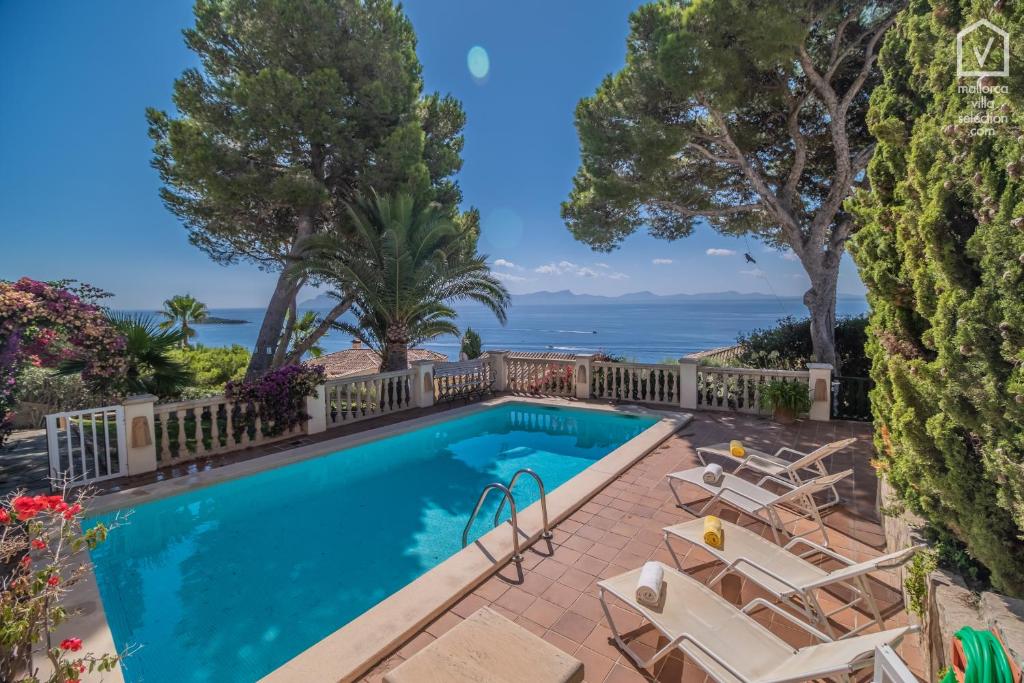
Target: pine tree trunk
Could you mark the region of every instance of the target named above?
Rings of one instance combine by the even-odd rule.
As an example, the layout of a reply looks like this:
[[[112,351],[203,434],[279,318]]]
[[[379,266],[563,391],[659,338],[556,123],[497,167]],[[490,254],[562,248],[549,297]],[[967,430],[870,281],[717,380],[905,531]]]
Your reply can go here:
[[[281,337],[288,309],[298,289],[299,282],[285,270],[287,263],[280,274],[263,319],[245,377],[247,381],[259,378],[271,369]],[[296,238],[288,254],[288,262],[292,262],[300,257],[306,238],[313,233],[313,218],[310,212],[299,216]]]
[[[831,267],[823,263],[820,267],[810,269],[811,287],[804,295],[803,300],[810,313],[810,329],[813,355],[816,362],[831,364],[836,375],[840,370],[835,344],[836,304],[836,293],[838,277],[838,267]]]

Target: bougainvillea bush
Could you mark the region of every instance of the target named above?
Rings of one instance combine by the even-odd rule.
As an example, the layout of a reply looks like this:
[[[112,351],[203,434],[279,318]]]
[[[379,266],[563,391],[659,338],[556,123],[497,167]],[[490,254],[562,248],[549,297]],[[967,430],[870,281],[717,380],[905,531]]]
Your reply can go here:
[[[883,471],[908,507],[964,544],[968,552],[990,570],[992,583],[1001,591],[1024,596],[1024,281],[1024,63],[1012,53],[1008,77],[957,78],[957,33],[986,18],[1017,39],[1024,34],[1024,5],[983,0],[914,0],[887,36],[880,60],[885,82],[873,91],[868,124],[879,141],[869,168],[870,191],[862,190],[848,205],[862,225],[851,246],[871,303],[868,346],[876,388],[871,392],[877,445]],[[1003,48],[998,36],[984,28],[979,46],[964,44],[968,58],[983,51],[990,36],[997,64]]]
[[[324,369],[318,366],[290,365],[270,372],[258,379],[248,382],[228,382],[225,388],[225,396],[237,404],[248,404],[254,406],[263,424],[263,433],[268,436],[276,436],[294,427],[300,426],[310,417],[305,409],[305,398],[316,396],[316,387],[325,381]]]
[[[9,430],[16,378],[20,370],[26,366],[53,367],[71,361],[82,365],[82,379],[99,384],[114,380],[124,374],[127,363],[121,353],[126,342],[109,323],[102,309],[66,288],[26,278],[14,282],[0,281],[0,446]]]
[[[80,555],[105,540],[108,529],[99,524],[83,532],[82,523],[86,493],[81,491],[73,495],[29,496],[15,493],[0,500],[0,680],[21,683],[77,683],[86,672],[113,670],[118,658],[115,654],[90,652],[79,637],[54,638],[54,630],[65,622],[72,626],[75,617],[63,604],[66,595],[88,570]],[[33,662],[43,658],[49,663],[44,674]]]

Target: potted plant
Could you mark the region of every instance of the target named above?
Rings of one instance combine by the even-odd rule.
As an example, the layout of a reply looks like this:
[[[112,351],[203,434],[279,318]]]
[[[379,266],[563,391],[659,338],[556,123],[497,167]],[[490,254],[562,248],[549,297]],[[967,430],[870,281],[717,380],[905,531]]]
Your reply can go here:
[[[774,420],[782,424],[791,424],[801,414],[811,410],[811,400],[808,386],[801,382],[789,382],[778,379],[773,379],[760,388],[760,403],[762,408],[772,409]]]

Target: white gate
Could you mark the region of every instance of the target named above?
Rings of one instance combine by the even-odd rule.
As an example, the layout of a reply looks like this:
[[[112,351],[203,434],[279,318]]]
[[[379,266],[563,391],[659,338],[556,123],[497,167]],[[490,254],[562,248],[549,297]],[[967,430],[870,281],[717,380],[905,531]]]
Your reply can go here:
[[[124,410],[121,405],[101,408],[65,412],[47,415],[46,422],[50,471],[50,476],[55,480],[66,480],[74,486],[122,476],[127,473],[126,462],[127,452],[124,419]]]

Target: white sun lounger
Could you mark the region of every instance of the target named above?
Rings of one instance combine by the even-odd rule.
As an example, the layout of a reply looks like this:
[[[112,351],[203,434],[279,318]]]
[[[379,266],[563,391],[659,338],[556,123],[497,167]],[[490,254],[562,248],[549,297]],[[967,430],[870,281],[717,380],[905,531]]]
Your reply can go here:
[[[827,531],[813,498],[814,494],[834,486],[837,482],[854,472],[849,470],[805,481],[798,485],[786,480],[767,475],[757,482],[753,483],[732,474],[724,474],[718,484],[710,484],[703,480],[704,467],[696,467],[667,475],[669,486],[680,507],[694,515],[700,517],[717,502],[721,501],[752,517],[771,525],[776,542],[781,544],[779,532],[788,533],[779,513],[780,508],[787,507],[796,512],[801,518],[814,521],[822,534],[825,547],[829,545]],[[707,492],[711,497],[699,510],[695,510],[683,503],[674,484],[680,482],[693,485]],[[769,481],[785,490],[783,493],[776,493],[762,486]],[[806,534],[789,533],[795,538]]]
[[[905,627],[833,641],[828,636],[763,598],[756,599],[740,610],[709,588],[689,576],[663,565],[664,581],[662,600],[656,608],[636,603],[635,594],[640,568],[599,582],[599,598],[615,641],[640,668],[648,668],[676,648],[720,683],[785,683],[835,676],[844,677],[858,669],[870,665],[876,646],[896,643],[916,627]],[[650,623],[668,639],[668,643],[646,660],[633,651],[623,639],[614,623],[605,594],[611,594]],[[758,607],[768,609],[819,639],[821,643],[795,649],[748,615]]]
[[[698,519],[663,528],[665,542],[678,567],[683,568],[669,539],[674,538],[685,540],[709,553],[726,566],[707,583],[712,587],[731,571],[740,574],[754,582],[781,602],[798,610],[811,622],[824,629],[831,636],[835,636],[828,618],[863,601],[874,619],[846,633],[842,638],[851,637],[874,624],[883,629],[883,620],[866,580],[866,574],[899,566],[909,561],[920,548],[916,546],[858,563],[808,540],[797,538],[782,547],[743,527],[723,521],[723,548],[719,549],[704,543],[704,519]],[[856,597],[830,612],[825,612],[818,601],[817,592],[827,587],[842,585]],[[803,559],[815,553],[821,553],[839,562],[842,566],[830,571]],[[797,545],[807,546],[807,551],[801,556],[789,551]]]
[[[850,438],[826,444],[809,453],[804,453],[788,447],[781,447],[773,455],[744,446],[745,454],[741,459],[731,455],[729,443],[721,443],[697,448],[696,453],[702,465],[706,465],[706,456],[711,455],[722,457],[727,461],[738,463],[732,474],[737,474],[745,469],[753,470],[761,474],[788,479],[796,484],[804,483],[800,472],[810,473],[812,478],[829,474],[823,463],[823,459],[854,443],[857,438]],[[838,492],[833,485],[831,489],[831,498],[818,508],[822,509],[837,504],[840,499]],[[781,457],[784,452],[797,456],[796,460],[790,461]]]

